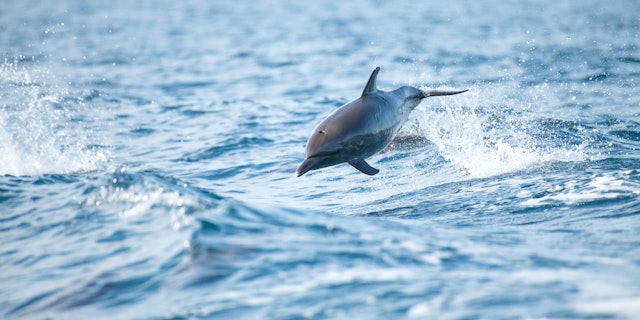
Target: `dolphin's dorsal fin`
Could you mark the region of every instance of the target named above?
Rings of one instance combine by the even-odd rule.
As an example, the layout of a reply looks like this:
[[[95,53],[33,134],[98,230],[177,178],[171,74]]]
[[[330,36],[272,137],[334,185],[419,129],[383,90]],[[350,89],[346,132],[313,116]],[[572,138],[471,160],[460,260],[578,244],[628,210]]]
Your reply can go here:
[[[380,67],[376,67],[373,71],[363,91],[362,96],[369,94],[375,93],[377,90],[376,85],[376,81],[377,75],[380,70]]]

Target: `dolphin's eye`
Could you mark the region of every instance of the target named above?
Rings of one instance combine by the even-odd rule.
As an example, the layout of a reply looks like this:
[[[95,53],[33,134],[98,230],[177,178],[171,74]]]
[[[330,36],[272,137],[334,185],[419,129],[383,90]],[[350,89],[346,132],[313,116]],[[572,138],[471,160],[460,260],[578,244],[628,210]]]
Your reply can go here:
[[[325,131],[323,130],[318,131],[319,134],[325,134]]]

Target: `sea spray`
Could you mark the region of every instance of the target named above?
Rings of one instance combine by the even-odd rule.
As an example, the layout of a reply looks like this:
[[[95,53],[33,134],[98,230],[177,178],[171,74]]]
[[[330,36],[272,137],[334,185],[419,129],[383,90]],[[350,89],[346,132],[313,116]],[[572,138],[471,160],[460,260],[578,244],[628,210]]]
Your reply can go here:
[[[61,174],[94,170],[107,161],[108,152],[100,149],[89,143],[88,134],[82,120],[75,117],[79,108],[86,107],[81,98],[71,98],[68,90],[56,80],[49,70],[29,69],[15,62],[5,61],[0,67],[0,90],[2,94],[0,102],[0,175],[35,175],[56,173]]]
[[[588,158],[586,143],[576,145],[573,141],[564,143],[551,145],[546,141],[539,139],[535,133],[541,130],[534,120],[529,120],[532,109],[537,100],[524,97],[516,98],[491,92],[491,87],[477,87],[467,95],[448,101],[442,100],[443,105],[435,108],[422,109],[426,115],[419,115],[415,120],[420,131],[437,146],[440,155],[457,167],[468,178],[483,178],[521,170],[545,163],[559,161],[583,161]]]

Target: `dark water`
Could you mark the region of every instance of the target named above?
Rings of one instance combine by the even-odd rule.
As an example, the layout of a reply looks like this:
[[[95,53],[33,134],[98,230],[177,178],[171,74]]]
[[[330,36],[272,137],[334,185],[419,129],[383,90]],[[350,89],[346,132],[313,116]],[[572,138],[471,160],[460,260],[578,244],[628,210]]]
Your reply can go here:
[[[436,2],[408,3],[369,1],[325,3],[286,1],[276,3],[181,1],[134,2],[14,1],[0,7],[0,256],[0,317],[11,319],[401,319],[639,319],[640,311],[640,5],[635,1]],[[405,84],[430,88],[471,89],[463,95],[427,99],[414,112],[395,146],[369,161],[382,172],[370,178],[343,164],[296,178],[293,173],[304,156],[305,143],[316,124],[337,107],[359,95],[373,67],[380,65],[379,88],[389,90]]]

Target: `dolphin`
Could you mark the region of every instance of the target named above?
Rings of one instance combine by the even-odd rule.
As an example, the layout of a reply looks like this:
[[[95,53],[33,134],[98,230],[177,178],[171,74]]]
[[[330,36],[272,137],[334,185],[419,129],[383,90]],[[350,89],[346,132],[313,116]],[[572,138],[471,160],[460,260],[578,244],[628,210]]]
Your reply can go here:
[[[410,112],[425,98],[435,96],[455,95],[469,90],[453,91],[446,91],[436,90],[424,91],[408,86],[403,86],[395,90],[386,92],[376,88],[376,80],[380,67],[375,67],[362,93],[361,97],[342,106],[333,112],[319,124],[307,142],[305,159],[296,171],[296,176],[301,176],[310,171],[347,162],[361,172],[368,175],[375,175],[380,171],[368,164],[365,159],[377,153],[387,147],[401,128],[408,120]]]

